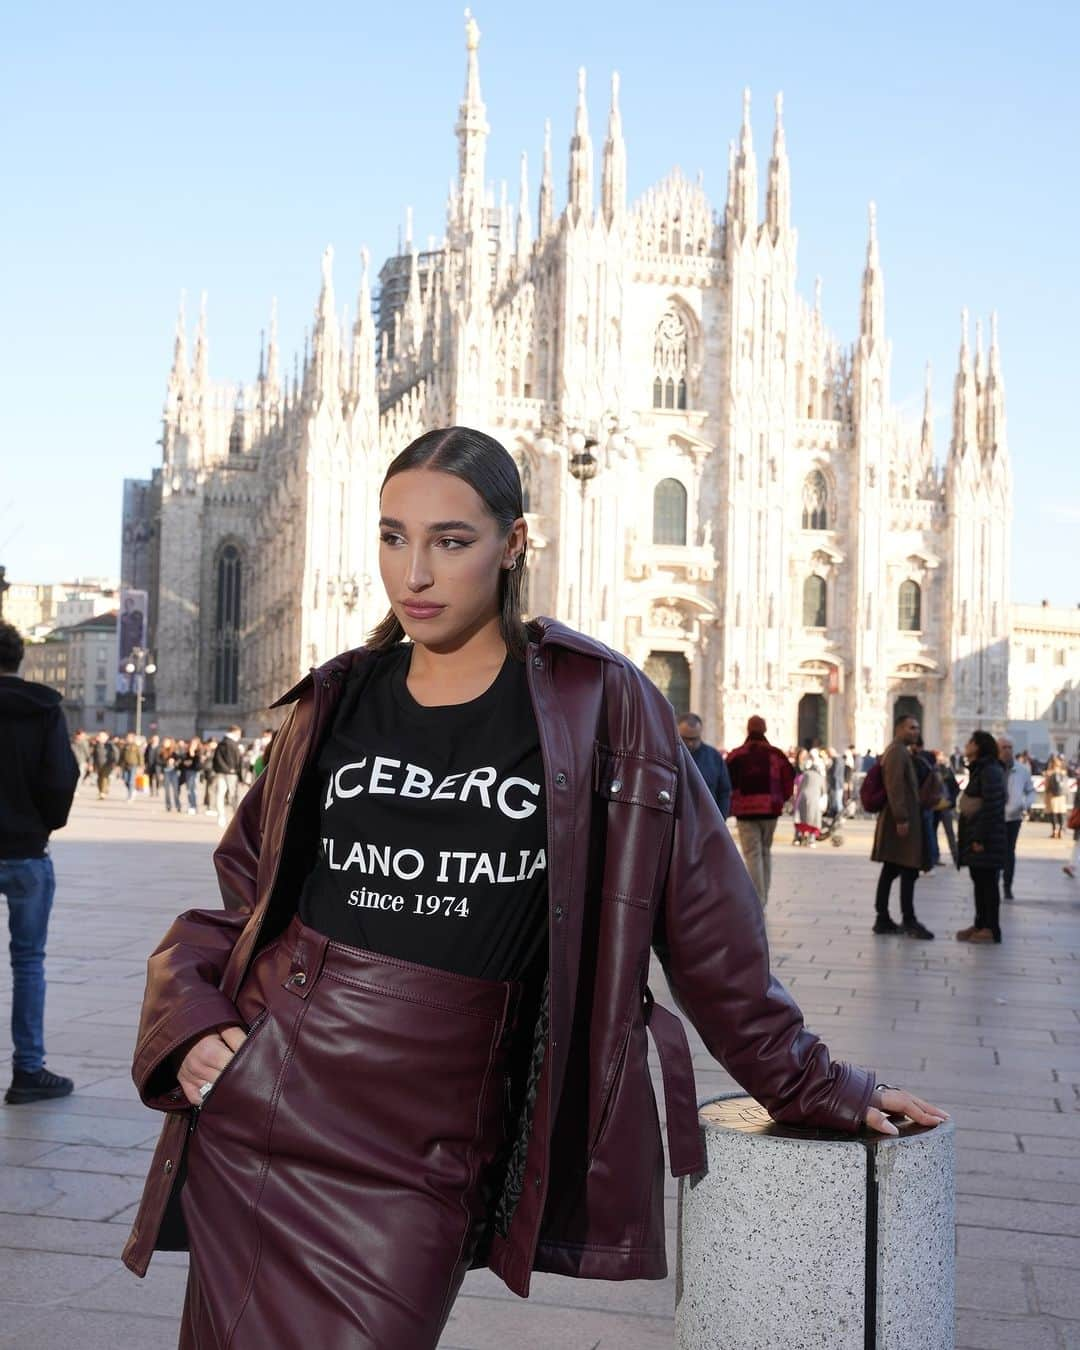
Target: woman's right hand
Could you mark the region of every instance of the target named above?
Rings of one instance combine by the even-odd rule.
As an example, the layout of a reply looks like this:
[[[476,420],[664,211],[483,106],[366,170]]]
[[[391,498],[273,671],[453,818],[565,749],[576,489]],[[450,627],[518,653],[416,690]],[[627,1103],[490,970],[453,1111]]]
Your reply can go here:
[[[185,1056],[178,1071],[178,1081],[188,1102],[194,1106],[201,1106],[204,1099],[199,1090],[206,1083],[214,1083],[246,1038],[246,1034],[242,1027],[233,1025],[199,1038]]]

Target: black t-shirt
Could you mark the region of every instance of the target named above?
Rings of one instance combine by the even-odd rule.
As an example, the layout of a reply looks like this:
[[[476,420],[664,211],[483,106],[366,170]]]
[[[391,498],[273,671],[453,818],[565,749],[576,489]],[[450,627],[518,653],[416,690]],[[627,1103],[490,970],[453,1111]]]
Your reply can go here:
[[[299,904],[301,920],[330,938],[363,949],[470,976],[505,980],[522,978],[547,933],[547,845],[543,771],[537,731],[523,665],[508,656],[496,679],[480,697],[462,704],[428,707],[418,704],[405,685],[413,648],[406,643],[382,656],[366,684],[349,682],[317,762],[320,791],[320,843],[316,862],[305,882]]]

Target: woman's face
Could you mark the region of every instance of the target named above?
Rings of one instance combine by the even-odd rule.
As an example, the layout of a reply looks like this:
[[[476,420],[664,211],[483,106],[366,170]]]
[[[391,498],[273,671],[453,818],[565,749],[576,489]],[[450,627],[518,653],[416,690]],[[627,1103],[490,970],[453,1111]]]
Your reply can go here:
[[[980,753],[979,747],[974,738],[970,738],[965,748],[965,758],[970,762],[978,758]]]
[[[442,471],[419,468],[403,471],[384,485],[380,501],[380,574],[394,613],[409,638],[435,650],[450,650],[460,645],[498,615],[500,572],[522,553],[527,537],[526,521],[519,518],[505,536],[478,493],[464,480]]]

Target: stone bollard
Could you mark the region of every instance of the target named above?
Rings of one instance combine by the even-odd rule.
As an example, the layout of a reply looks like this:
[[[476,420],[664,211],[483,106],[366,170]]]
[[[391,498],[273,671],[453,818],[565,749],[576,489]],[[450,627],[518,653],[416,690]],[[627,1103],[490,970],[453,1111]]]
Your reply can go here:
[[[928,1128],[897,1120],[900,1136],[861,1135],[779,1125],[750,1097],[730,1093],[706,1103],[699,1112],[705,1135],[708,1172],[680,1180],[675,1329],[679,1350],[950,1350],[954,1345],[955,1246],[954,1122]]]

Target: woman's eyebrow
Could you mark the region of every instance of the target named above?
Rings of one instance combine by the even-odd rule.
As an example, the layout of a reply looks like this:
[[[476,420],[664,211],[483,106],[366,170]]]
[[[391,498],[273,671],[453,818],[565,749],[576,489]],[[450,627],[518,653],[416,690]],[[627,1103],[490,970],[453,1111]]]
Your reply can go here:
[[[431,533],[440,532],[451,529],[464,529],[474,533],[480,533],[475,526],[466,520],[446,520],[431,523],[426,526],[427,531]],[[379,520],[380,527],[402,530],[405,528],[404,523],[398,519],[383,516]]]

